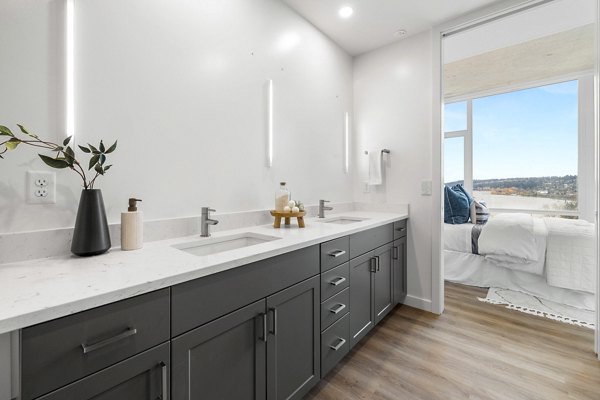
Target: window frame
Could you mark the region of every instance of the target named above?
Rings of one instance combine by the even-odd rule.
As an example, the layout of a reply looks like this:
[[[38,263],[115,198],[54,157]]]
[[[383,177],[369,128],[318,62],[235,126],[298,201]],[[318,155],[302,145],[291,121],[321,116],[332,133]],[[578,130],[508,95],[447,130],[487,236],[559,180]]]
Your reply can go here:
[[[442,121],[444,121],[445,105],[465,102],[467,106],[467,126],[466,130],[444,131],[444,139],[462,137],[464,141],[464,188],[471,193],[473,189],[473,101],[480,98],[498,95],[572,81],[578,81],[578,169],[577,174],[578,211],[562,210],[542,210],[536,209],[490,208],[491,212],[515,212],[561,216],[575,216],[590,221],[595,221],[595,161],[594,112],[594,78],[593,71],[585,71],[585,72],[531,82],[517,84],[464,96],[445,98],[442,108]]]

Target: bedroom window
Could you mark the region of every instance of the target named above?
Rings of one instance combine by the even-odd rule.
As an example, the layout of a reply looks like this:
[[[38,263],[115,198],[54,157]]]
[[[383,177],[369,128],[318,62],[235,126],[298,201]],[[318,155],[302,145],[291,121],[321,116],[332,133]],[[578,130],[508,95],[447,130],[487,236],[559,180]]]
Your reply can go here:
[[[590,215],[589,191],[593,189],[593,125],[591,140],[589,135],[590,113],[586,111],[593,102],[592,82],[590,77],[509,91],[446,104],[444,111],[445,139],[444,152],[444,179],[447,184],[462,183],[479,200],[486,201],[492,211],[525,211],[537,214],[578,216],[583,212]]]

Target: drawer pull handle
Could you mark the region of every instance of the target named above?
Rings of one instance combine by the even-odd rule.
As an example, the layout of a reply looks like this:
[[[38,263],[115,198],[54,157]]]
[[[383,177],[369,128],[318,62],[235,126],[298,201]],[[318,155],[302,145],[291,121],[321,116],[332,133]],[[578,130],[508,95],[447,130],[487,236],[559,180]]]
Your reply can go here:
[[[347,253],[343,250],[334,250],[336,251],[329,252],[328,255],[335,258],[339,257]]]
[[[334,309],[330,309],[330,313],[331,312],[335,314],[337,314],[339,313],[346,308],[346,305],[344,304],[340,304]]]
[[[85,344],[81,345],[83,352],[83,354],[87,354],[93,351],[100,349],[116,342],[120,341],[129,337],[137,334],[137,329],[133,328],[128,328],[127,330],[117,335],[105,340],[95,343],[89,345]]]
[[[337,279],[330,281],[330,284],[336,286],[340,285],[341,284],[346,281],[346,278],[344,277],[338,277]]]
[[[406,228],[402,227],[400,228],[396,228],[396,231],[401,232],[405,231]]]
[[[346,340],[342,338],[339,338],[339,340],[340,340],[338,344],[334,346],[335,345],[330,345],[330,348],[334,350],[334,351],[338,351],[346,342]]]
[[[162,380],[161,383],[161,390],[162,388],[161,400],[168,400],[168,370],[167,365],[163,362],[160,363],[161,369]]]

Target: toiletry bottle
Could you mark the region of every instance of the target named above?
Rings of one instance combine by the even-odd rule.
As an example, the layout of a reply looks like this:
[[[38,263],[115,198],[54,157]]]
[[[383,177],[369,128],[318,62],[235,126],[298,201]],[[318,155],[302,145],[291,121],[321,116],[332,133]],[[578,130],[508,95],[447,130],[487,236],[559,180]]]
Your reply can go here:
[[[285,207],[287,206],[290,198],[290,194],[286,186],[286,182],[280,182],[280,187],[279,189],[276,193],[275,210],[278,212],[283,212]]]
[[[142,201],[142,200],[130,197],[128,211],[121,214],[121,249],[126,251],[129,250],[134,250],[142,248],[143,244],[143,212],[137,210],[137,202]]]

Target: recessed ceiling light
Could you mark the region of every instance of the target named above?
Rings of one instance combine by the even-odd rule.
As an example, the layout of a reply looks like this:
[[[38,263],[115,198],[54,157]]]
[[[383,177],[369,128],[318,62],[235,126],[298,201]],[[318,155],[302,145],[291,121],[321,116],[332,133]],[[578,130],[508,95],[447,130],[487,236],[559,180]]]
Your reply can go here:
[[[401,37],[406,35],[407,33],[408,32],[404,29],[400,29],[396,31],[395,30],[394,35],[393,33],[394,37]]]
[[[345,7],[340,8],[338,12],[339,16],[342,18],[348,18],[353,15],[353,13],[354,11],[352,7],[348,6],[343,6]]]

